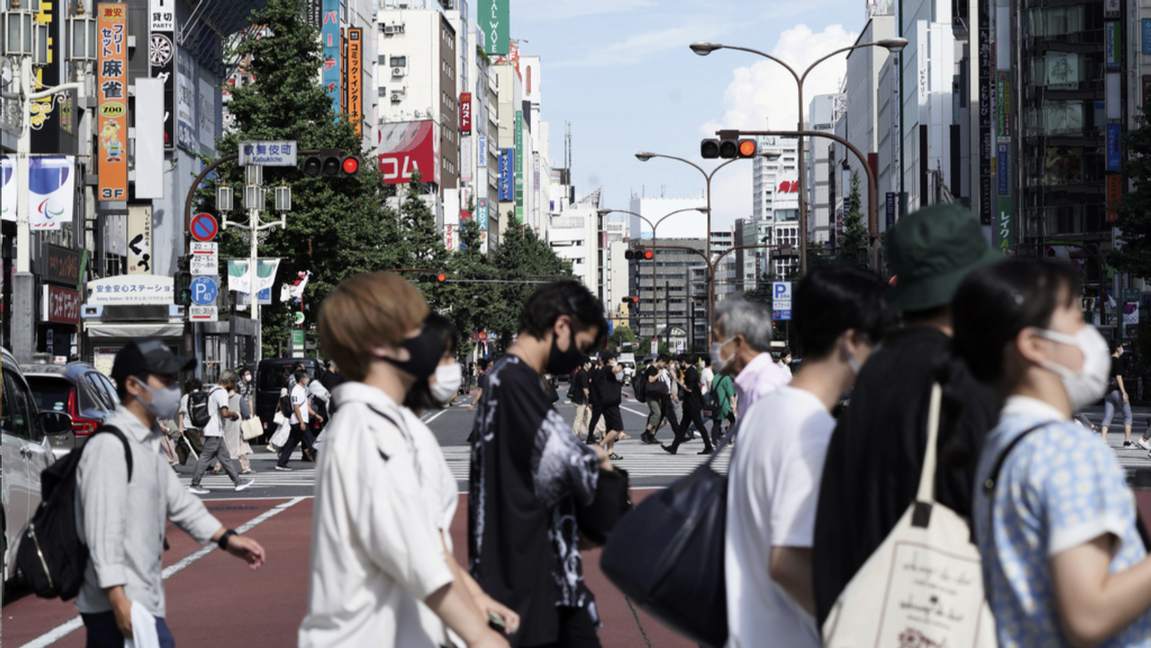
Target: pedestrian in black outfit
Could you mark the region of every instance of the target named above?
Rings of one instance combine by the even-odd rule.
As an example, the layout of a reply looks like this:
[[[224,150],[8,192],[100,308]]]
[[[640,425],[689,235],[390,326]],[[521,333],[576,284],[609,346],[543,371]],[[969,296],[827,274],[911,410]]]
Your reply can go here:
[[[593,361],[591,369],[588,373],[589,395],[588,403],[591,411],[591,415],[588,427],[588,433],[586,439],[586,443],[590,445],[597,442],[596,428],[600,419],[604,415],[599,392],[600,380],[600,376],[603,370],[603,359],[600,358]]]
[[[674,405],[680,403],[680,398],[676,395],[677,385],[677,370],[668,355],[662,353],[659,357],[663,367],[663,374],[660,379],[668,386],[666,392],[660,395],[660,406],[662,418],[666,419],[671,425],[675,438],[679,438],[682,433],[682,420],[677,420]],[[657,424],[657,430],[661,427]]]
[[[622,415],[620,409],[622,401],[622,382],[619,377],[623,370],[623,366],[618,363],[616,355],[610,351],[606,351],[602,357],[603,366],[597,375],[597,389],[599,396],[598,402],[605,424],[605,436],[600,444],[605,450],[613,461],[624,458],[614,453],[615,442],[621,435],[623,431]]]
[[[672,445],[661,445],[663,449],[671,454],[676,454],[680,445],[686,440],[688,423],[694,423],[704,443],[704,449],[697,454],[706,455],[713,453],[712,443],[708,436],[702,414],[704,404],[702,394],[699,371],[696,364],[691,362],[690,356],[681,355],[679,360],[682,365],[687,367],[682,381],[684,394],[683,401],[683,418]]]

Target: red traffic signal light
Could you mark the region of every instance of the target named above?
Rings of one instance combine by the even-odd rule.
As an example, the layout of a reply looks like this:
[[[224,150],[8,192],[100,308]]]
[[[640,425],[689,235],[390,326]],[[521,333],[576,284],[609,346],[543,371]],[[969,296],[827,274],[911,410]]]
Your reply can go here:
[[[638,304],[640,298],[636,297],[625,297],[621,299],[621,303],[633,305]]]
[[[653,250],[637,247],[639,248],[629,249],[625,252],[625,258],[628,260],[651,260],[654,256]]]
[[[434,273],[424,272],[426,273],[420,273],[417,277],[418,282],[436,283],[445,283],[449,277],[445,272]]]
[[[701,157],[708,159],[720,158],[729,159],[754,157],[757,153],[757,142],[753,139],[742,139],[728,138],[716,139],[712,138],[701,140]]]
[[[654,257],[654,251],[652,250],[644,250],[643,253],[643,259],[646,260],[652,260]]]
[[[357,158],[351,156],[344,158],[342,164],[342,170],[345,175],[354,175],[358,172],[360,163]]]
[[[303,174],[308,177],[322,176],[331,178],[355,175],[359,169],[360,163],[357,157],[347,156],[344,149],[321,149],[318,154],[308,156],[304,160],[302,168]]]

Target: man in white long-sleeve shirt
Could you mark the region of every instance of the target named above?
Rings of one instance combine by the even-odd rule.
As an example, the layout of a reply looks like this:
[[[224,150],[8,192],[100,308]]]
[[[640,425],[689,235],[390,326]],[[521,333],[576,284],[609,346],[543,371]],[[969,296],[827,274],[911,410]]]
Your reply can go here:
[[[326,297],[319,321],[321,344],[349,379],[332,393],[338,412],[327,427],[316,482],[307,614],[298,630],[299,647],[374,646],[385,648],[436,648],[421,622],[419,604],[421,600],[472,648],[509,645],[487,625],[487,619],[445,561],[443,545],[424,502],[413,437],[407,430],[399,405],[412,385],[434,373],[444,350],[442,333],[422,325],[429,312],[425,300],[416,288],[392,273],[354,275]]]
[[[118,428],[128,441],[133,462],[130,479],[124,445],[112,434],[97,433],[83,448],[77,475],[77,527],[91,554],[76,603],[86,627],[88,648],[122,648],[133,635],[133,606],[137,606],[137,625],[142,611],[154,618],[161,646],[175,646],[164,620],[166,615],[161,563],[166,522],[170,520],[199,542],[213,541],[230,553],[247,561],[253,570],[264,562],[264,550],[256,541],[224,528],[199,500],[187,492],[160,452],[160,431],[156,420],[173,416],[180,403],[180,390],[176,384],[177,372],[189,369],[195,360],[173,355],[166,345],[153,337],[132,341],[117,354],[112,370],[121,404],[103,425]]]

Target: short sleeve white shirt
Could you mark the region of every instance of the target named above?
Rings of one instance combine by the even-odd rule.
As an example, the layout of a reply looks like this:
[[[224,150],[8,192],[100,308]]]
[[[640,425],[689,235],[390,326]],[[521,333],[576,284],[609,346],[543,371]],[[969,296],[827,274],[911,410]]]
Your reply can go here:
[[[325,431],[324,451],[320,453],[312,527],[312,542],[307,613],[297,634],[300,648],[339,646],[379,646],[383,648],[435,648],[443,640],[430,637],[421,621],[420,602],[453,580],[423,494],[412,438],[400,408],[382,391],[357,382],[344,383],[332,393],[340,411]]]
[[[729,633],[728,648],[771,647],[804,648],[822,645],[814,618],[769,576],[772,547],[811,548],[823,465],[835,421],[820,400],[809,392],[785,386],[759,399],[743,416],[729,472],[725,550],[725,567]]]
[[[223,387],[214,386],[209,392],[208,408],[210,418],[203,430],[204,437],[223,437],[223,432],[222,418],[220,410],[229,406],[229,397],[227,392]]]
[[[293,425],[302,424],[306,425],[309,421],[309,416],[307,396],[307,390],[298,384],[291,388],[290,396],[291,402],[294,407],[290,422]],[[298,407],[300,416],[296,417],[295,407]]]

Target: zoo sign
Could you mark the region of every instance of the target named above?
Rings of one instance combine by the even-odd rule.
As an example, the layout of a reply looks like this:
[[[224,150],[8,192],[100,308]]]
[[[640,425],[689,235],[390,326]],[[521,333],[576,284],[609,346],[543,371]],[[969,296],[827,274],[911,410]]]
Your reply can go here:
[[[97,10],[97,33],[99,40],[97,79],[98,128],[99,132],[97,155],[99,201],[123,201],[127,199],[128,177],[127,148],[128,126],[127,111],[127,57],[128,53],[127,4],[115,3],[99,3]]]

